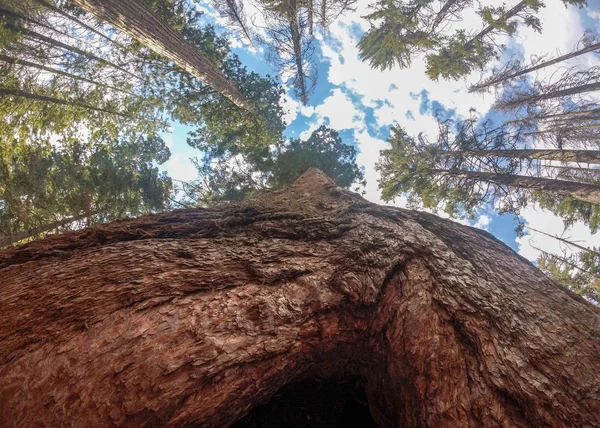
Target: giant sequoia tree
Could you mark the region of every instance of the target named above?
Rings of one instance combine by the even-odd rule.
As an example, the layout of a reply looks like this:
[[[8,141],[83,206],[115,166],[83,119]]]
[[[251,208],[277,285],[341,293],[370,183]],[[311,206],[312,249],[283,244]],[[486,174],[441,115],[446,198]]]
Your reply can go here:
[[[352,379],[364,388],[372,417],[381,426],[481,427],[502,426],[600,426],[600,313],[597,308],[545,277],[542,273],[489,234],[427,214],[376,205],[338,187],[320,172],[311,169],[289,188],[264,195],[244,203],[159,214],[54,236],[0,253],[0,426],[73,424],[77,425],[228,426],[288,385],[313,379]]]

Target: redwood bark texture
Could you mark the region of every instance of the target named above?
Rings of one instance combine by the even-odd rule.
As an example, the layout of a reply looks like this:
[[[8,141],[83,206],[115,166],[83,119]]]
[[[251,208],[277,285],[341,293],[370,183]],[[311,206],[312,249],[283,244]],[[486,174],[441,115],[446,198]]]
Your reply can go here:
[[[338,187],[322,173],[312,169],[290,187],[241,203],[147,216],[56,236],[0,252],[0,426],[229,426],[290,382],[343,375],[362,379],[373,418],[381,427],[600,427],[600,313],[597,308],[544,277],[541,272],[489,234],[423,213],[375,205]]]

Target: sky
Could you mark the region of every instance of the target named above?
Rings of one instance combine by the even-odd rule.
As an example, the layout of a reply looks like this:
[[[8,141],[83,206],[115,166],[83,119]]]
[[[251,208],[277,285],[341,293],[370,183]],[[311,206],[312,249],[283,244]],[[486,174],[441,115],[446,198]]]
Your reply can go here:
[[[381,150],[388,146],[387,139],[392,125],[400,123],[413,137],[422,132],[433,141],[437,132],[436,115],[446,117],[467,117],[472,107],[480,117],[495,115],[490,109],[495,98],[493,93],[488,95],[468,94],[467,84],[478,81],[482,73],[476,72],[461,81],[430,81],[424,72],[425,66],[423,59],[415,58],[410,69],[374,70],[359,59],[356,45],[362,33],[369,28],[368,22],[360,17],[369,13],[368,6],[373,0],[359,0],[355,10],[340,17],[330,26],[325,36],[318,34],[319,44],[317,61],[319,76],[315,92],[304,107],[288,93],[282,99],[288,125],[285,136],[307,138],[313,130],[323,124],[339,131],[344,143],[354,145],[358,151],[357,163],[363,168],[367,182],[365,198],[376,203],[383,204],[378,186],[379,176],[375,168]],[[559,0],[545,0],[546,6],[538,15],[544,25],[541,34],[521,26],[514,37],[496,39],[507,47],[501,59],[490,64],[491,68],[511,57],[527,58],[541,54],[563,54],[572,50],[588,27],[597,32],[600,25],[600,0],[588,0],[588,8],[567,7]],[[474,220],[459,222],[487,230],[528,259],[534,261],[539,253],[538,248],[558,254],[571,250],[556,239],[534,232],[518,238],[514,231],[517,222],[512,215],[500,215],[483,206]],[[600,246],[600,233],[592,235],[587,226],[579,222],[565,231],[561,219],[535,205],[529,205],[522,211],[521,218],[527,224],[543,232],[569,239],[587,247]],[[163,167],[174,179],[188,181],[196,178],[196,171],[189,158],[201,155],[186,144],[187,128],[179,124],[173,124],[171,133],[164,136],[172,152],[171,158]],[[232,43],[232,49],[250,70],[263,74],[277,74],[265,64],[263,47],[253,47],[236,37]],[[463,20],[454,24],[452,28],[481,29],[481,19],[470,9],[463,16]],[[199,7],[206,12],[207,23],[213,23],[223,31],[227,31],[226,24],[208,4]],[[243,0],[247,17],[260,27],[262,18],[251,2]],[[585,66],[600,65],[600,55],[591,54],[576,60]],[[404,198],[389,203],[403,208],[406,203]],[[543,78],[557,69],[544,69],[539,76]],[[498,6],[498,1],[485,0],[481,2]],[[519,0],[506,0],[507,6],[513,6]]]

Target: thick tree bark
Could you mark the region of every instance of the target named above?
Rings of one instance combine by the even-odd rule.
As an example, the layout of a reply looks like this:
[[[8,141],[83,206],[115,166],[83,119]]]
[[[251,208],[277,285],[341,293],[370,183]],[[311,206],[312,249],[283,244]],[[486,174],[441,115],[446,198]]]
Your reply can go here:
[[[72,0],[73,3],[108,23],[141,43],[158,54],[176,64],[187,72],[205,82],[240,108],[251,110],[240,90],[229,80],[206,58],[185,40],[182,36],[169,26],[147,6],[139,0]]]
[[[567,197],[594,204],[600,204],[600,185],[587,183],[521,175],[501,174],[479,171],[447,170],[434,170],[434,172],[442,174],[504,186],[552,193],[556,195]]]
[[[341,189],[321,173],[311,169],[289,188],[242,203],[148,216],[55,236],[0,253],[0,426],[111,425],[228,426],[292,381],[348,374],[363,379],[372,416],[380,426],[435,427],[596,427],[600,426],[600,310],[552,281],[488,233],[427,214],[371,204],[357,195]]]

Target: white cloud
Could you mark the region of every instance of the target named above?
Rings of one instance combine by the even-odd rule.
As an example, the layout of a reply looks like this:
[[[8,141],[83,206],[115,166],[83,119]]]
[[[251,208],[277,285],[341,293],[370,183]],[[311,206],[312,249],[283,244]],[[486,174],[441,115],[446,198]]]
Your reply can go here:
[[[478,218],[474,226],[475,227],[485,230],[489,230],[489,226],[491,222],[491,218],[489,215],[483,214],[478,217]]]
[[[176,180],[179,180],[187,182],[194,180],[198,176],[198,172],[188,156],[181,153],[174,153],[168,161],[161,166],[161,169],[165,169],[169,172],[169,176]]]
[[[282,106],[284,110],[284,121],[289,125],[300,115],[307,117],[311,117],[315,113],[315,108],[312,106],[305,106],[300,102],[296,100],[290,96],[290,91],[288,90],[281,98]]]
[[[592,235],[588,227],[579,221],[565,232],[562,219],[559,218],[551,213],[536,206],[531,205],[522,211],[522,216],[531,227],[545,233],[562,237],[585,247],[600,246],[600,233]],[[569,255],[578,249],[574,248],[570,248],[553,237],[544,235],[535,231],[527,230],[530,234],[516,239],[519,247],[518,253],[532,261],[536,259],[540,254],[540,249],[546,252],[556,254],[562,254],[564,250]]]
[[[330,127],[339,131],[347,129],[361,129],[365,127],[364,119],[365,115],[363,111],[356,107],[348,95],[344,94],[339,88],[335,88],[331,96],[327,97],[320,105],[315,108],[319,123],[324,119],[328,119]]]
[[[168,147],[166,148],[172,149],[173,147],[173,139],[172,135],[169,134],[164,137],[165,145]]]
[[[365,168],[365,177],[367,182],[365,198],[376,203],[384,203],[381,199],[381,193],[378,187],[379,174],[375,169],[375,165],[379,158],[379,151],[388,148],[388,143],[380,139],[375,138],[369,135],[364,128],[363,130],[354,132],[354,137],[358,143],[359,153],[357,157],[357,163]]]

